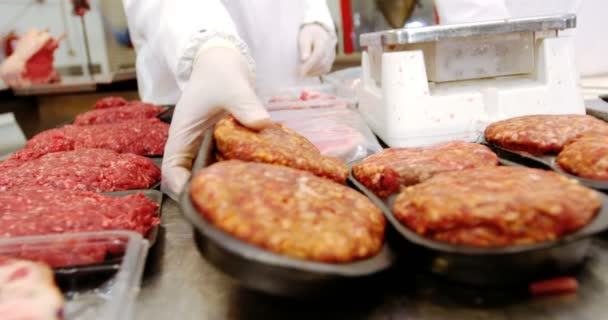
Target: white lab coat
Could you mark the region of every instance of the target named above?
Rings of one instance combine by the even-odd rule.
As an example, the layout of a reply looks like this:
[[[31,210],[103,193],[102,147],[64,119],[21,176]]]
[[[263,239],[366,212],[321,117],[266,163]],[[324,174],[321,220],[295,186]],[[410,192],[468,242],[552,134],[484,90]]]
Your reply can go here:
[[[608,74],[608,42],[604,41],[605,33],[608,29],[608,20],[604,15],[608,9],[608,1],[604,0],[435,0],[441,24],[457,23],[520,17],[548,15],[566,13],[577,13],[577,28],[573,31],[575,46],[575,53],[577,68],[581,76]]]
[[[123,0],[132,40],[137,52],[136,66],[140,97],[145,101],[161,104],[175,104],[179,98],[184,81],[179,75],[178,65],[183,63],[184,52],[193,46],[192,37],[202,30],[213,30],[238,36],[246,43],[256,64],[256,87],[261,88],[295,85],[300,81],[297,70],[299,64],[298,35],[301,24],[318,22],[333,33],[334,25],[325,0],[139,0]]]

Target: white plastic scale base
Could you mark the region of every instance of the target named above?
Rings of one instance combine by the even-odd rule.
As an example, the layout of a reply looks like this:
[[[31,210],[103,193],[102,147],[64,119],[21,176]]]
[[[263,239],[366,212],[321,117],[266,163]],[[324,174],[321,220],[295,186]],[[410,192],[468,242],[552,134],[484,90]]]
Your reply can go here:
[[[577,84],[577,73],[574,66],[572,38],[567,36],[538,39],[536,43],[534,72],[530,74],[484,79],[431,83],[427,80],[424,57],[422,50],[382,52],[377,55],[381,58],[381,65],[375,65],[380,72],[381,86],[372,77],[372,62],[367,51],[362,52],[362,80],[357,90],[360,112],[377,135],[390,147],[405,147],[422,146],[455,140],[476,141],[489,123],[516,116],[534,114],[585,114],[582,95]]]

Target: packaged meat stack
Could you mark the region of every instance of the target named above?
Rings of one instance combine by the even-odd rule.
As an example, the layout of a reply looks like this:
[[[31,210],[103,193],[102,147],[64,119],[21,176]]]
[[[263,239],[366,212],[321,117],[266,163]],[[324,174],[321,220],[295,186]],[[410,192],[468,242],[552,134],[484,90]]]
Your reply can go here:
[[[356,109],[352,101],[326,93],[307,90],[302,90],[298,96],[285,94],[268,99],[268,109],[273,120],[282,123],[307,138],[320,150],[323,155],[337,157],[346,162],[356,161],[375,153],[382,149],[378,141]]]
[[[61,292],[55,283],[52,270],[45,264],[11,258],[0,256],[0,294],[0,315],[2,319],[13,319],[18,320],[22,319],[43,320],[59,320],[63,319],[64,309],[64,299]]]
[[[84,232],[110,230],[131,230],[145,236],[151,228],[161,223],[158,214],[159,205],[140,193],[121,197],[115,197],[84,191],[43,189],[36,187],[26,187],[0,192],[0,238],[79,232]]]
[[[0,173],[0,191],[14,190],[29,187],[64,190],[77,190],[97,192],[107,192],[148,188],[160,180],[161,174],[160,170],[151,159],[133,154],[121,154],[107,149],[89,149],[85,148],[69,151],[63,151],[46,154],[38,158],[28,158],[29,154],[27,150],[18,152],[10,159],[6,160],[7,164],[0,164],[3,169]]]
[[[0,319],[6,320],[11,319],[131,319],[133,306],[139,286],[148,248],[148,242],[139,234],[128,231],[104,231],[100,232],[59,234],[8,238],[0,238]],[[7,281],[7,279],[18,279],[15,281]],[[110,253],[106,248],[112,249]]]

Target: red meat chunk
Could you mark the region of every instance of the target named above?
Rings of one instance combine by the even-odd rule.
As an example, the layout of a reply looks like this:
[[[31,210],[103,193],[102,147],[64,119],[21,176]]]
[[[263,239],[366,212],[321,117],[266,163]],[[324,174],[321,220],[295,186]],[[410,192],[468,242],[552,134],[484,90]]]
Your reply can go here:
[[[54,39],[50,39],[45,45],[26,62],[25,70],[22,76],[31,83],[36,84],[42,84],[58,82],[60,81],[60,77],[53,65],[54,59],[54,53],[60,43]]]

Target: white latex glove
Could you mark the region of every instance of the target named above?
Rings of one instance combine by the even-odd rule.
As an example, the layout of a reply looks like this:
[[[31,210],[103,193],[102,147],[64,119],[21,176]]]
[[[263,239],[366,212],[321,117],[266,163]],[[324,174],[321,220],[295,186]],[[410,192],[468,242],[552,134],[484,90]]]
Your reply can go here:
[[[28,85],[28,81],[22,78],[22,75],[25,70],[26,62],[37,52],[51,39],[51,35],[46,31],[40,31],[36,29],[30,29],[17,41],[15,49],[12,55],[7,58],[0,66],[0,78],[10,87],[16,87]]]
[[[300,66],[300,74],[302,77],[309,76],[317,76],[328,73],[330,71],[335,58],[335,51],[336,39],[324,28],[318,24],[313,23],[304,25],[301,29],[299,35],[299,45],[301,65]]]
[[[173,199],[177,199],[191,175],[192,164],[200,146],[203,133],[215,124],[225,111],[229,112],[244,125],[253,129],[262,129],[271,123],[270,116],[264,108],[255,93],[249,77],[249,71],[247,62],[244,56],[235,49],[224,47],[213,47],[202,49],[197,55],[193,65],[193,71],[176,106],[172,119],[162,165],[162,191]]]

